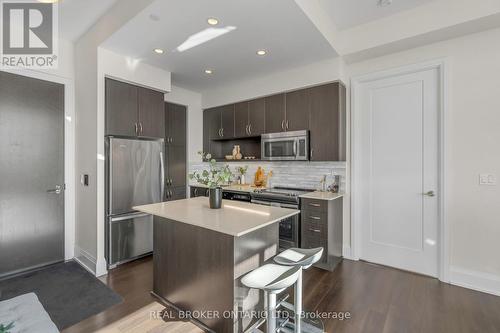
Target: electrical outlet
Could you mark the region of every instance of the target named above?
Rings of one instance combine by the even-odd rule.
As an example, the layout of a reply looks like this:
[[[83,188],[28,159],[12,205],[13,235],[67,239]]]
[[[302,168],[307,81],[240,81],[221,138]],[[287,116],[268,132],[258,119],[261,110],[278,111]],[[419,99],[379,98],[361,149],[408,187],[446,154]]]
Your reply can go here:
[[[484,173],[486,174],[480,174],[479,177],[479,183],[480,185],[484,185],[495,186],[497,183],[496,175],[492,174],[488,174]]]

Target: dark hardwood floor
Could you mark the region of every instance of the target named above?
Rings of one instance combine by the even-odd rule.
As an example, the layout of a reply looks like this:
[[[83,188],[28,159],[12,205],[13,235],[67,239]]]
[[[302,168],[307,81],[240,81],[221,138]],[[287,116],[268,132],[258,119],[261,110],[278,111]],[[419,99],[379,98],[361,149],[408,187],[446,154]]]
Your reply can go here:
[[[313,268],[304,273],[304,301],[306,310],[330,313],[349,312],[352,318],[343,320],[335,319],[324,319],[326,332],[426,332],[466,333],[473,332],[487,333],[500,332],[500,297],[490,295],[442,283],[435,279],[415,274],[367,263],[344,260],[333,273]],[[124,302],[63,331],[64,333],[91,332],[110,324],[154,301],[149,292],[152,287],[152,258],[146,258],[113,270],[103,281],[124,298]]]

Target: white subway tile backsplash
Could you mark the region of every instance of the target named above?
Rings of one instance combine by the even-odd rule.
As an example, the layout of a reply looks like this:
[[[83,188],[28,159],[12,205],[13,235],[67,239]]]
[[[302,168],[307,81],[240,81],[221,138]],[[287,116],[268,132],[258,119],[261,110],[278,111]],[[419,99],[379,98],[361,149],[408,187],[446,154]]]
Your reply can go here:
[[[228,164],[235,175],[238,176],[239,174],[236,170],[237,167],[248,166],[246,181],[248,183],[253,183],[255,173],[260,165],[266,173],[272,170],[273,174],[271,183],[273,187],[281,186],[286,187],[292,187],[310,189],[319,189],[321,180],[324,175],[327,175],[327,184],[330,185],[333,181],[334,175],[340,175],[340,191],[345,193],[346,171],[346,162],[301,162],[297,161],[289,162],[243,162],[232,162],[228,163],[220,162],[217,164]],[[191,162],[189,166],[189,173],[199,170],[208,169],[208,163],[201,162],[197,163]]]

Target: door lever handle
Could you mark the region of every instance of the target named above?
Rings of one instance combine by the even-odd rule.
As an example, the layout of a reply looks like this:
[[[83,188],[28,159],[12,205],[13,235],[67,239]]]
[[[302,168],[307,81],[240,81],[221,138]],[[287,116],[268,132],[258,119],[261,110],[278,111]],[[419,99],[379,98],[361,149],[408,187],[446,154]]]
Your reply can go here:
[[[54,189],[51,189],[46,191],[47,193],[60,194],[62,192],[63,188],[62,186],[58,185],[56,185]]]
[[[430,190],[432,191],[429,191],[425,193],[423,193],[423,195],[431,197],[434,197],[435,195],[434,191]]]

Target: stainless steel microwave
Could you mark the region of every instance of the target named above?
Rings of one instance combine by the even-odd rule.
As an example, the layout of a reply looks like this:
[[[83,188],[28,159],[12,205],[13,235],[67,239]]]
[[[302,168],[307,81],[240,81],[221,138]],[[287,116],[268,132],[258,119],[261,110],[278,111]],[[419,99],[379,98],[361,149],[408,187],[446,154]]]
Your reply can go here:
[[[291,160],[304,161],[309,160],[309,131],[294,131],[292,132],[287,132],[264,134],[261,137],[261,160],[280,161],[287,161]]]

